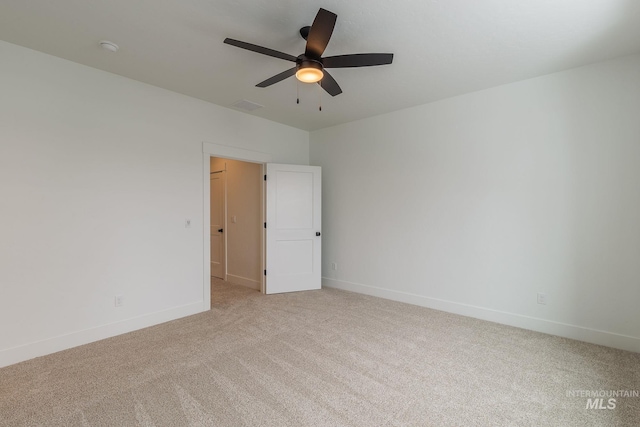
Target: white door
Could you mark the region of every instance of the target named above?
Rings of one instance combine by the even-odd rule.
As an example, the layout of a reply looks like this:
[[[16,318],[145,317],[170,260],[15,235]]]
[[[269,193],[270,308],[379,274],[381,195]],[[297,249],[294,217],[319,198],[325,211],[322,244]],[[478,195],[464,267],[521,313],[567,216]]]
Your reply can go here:
[[[225,268],[226,264],[225,259],[224,226],[225,210],[225,170],[218,172],[214,172],[210,174],[210,237],[211,251],[211,276],[226,280],[225,273]]]
[[[275,164],[266,164],[266,294],[321,289],[321,167],[310,166]]]

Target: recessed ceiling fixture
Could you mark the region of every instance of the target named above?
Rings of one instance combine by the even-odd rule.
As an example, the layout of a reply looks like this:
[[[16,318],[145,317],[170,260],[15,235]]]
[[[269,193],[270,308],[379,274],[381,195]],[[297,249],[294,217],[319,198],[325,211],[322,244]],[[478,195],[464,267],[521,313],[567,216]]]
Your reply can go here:
[[[319,83],[323,89],[333,96],[343,93],[340,86],[326,70],[328,68],[341,68],[364,67],[391,64],[393,59],[393,53],[369,53],[342,55],[329,57],[322,57],[332,34],[337,17],[335,13],[320,8],[311,26],[307,26],[300,29],[301,36],[307,41],[305,52],[297,57],[268,48],[228,38],[224,39],[224,43],[265,55],[295,62],[296,66],[255,85],[263,88],[274,84],[294,75],[303,83]]]
[[[117,52],[119,48],[120,47],[116,44],[112,42],[108,41],[102,41],[99,43],[102,48],[111,52]]]

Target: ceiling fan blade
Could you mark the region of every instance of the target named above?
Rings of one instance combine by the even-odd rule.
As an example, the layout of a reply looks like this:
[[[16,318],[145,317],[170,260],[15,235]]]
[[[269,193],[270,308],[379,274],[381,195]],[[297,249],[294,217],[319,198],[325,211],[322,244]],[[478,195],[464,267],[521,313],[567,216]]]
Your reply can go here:
[[[292,76],[296,74],[297,69],[298,68],[294,67],[290,69],[289,69],[270,78],[256,85],[258,87],[264,88],[279,82],[287,78]]]
[[[324,75],[321,81],[318,82],[323,89],[332,96],[338,95],[342,93],[342,90],[334,78],[324,69]]]
[[[330,39],[334,28],[337,17],[334,13],[321,8],[320,8],[309,31],[306,47],[305,55],[312,58],[320,58],[325,50]]]
[[[265,55],[282,59],[294,62],[298,59],[294,56],[281,52],[271,49],[249,43],[240,41],[235,39],[225,38],[224,43],[244,49],[248,50]]]
[[[385,53],[364,53],[360,54],[356,54],[342,55],[322,58],[323,68],[337,68],[360,67],[383,65],[391,64],[393,60],[393,54]]]

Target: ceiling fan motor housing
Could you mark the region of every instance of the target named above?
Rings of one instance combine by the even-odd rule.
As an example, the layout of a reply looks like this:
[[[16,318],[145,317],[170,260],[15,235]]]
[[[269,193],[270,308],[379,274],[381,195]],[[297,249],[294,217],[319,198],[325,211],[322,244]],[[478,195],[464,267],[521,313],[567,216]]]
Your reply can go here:
[[[312,68],[317,69],[322,71],[323,69],[323,65],[321,61],[322,60],[318,60],[310,58],[304,55],[300,55],[297,59],[296,64],[297,64],[297,68],[298,70],[304,68]]]

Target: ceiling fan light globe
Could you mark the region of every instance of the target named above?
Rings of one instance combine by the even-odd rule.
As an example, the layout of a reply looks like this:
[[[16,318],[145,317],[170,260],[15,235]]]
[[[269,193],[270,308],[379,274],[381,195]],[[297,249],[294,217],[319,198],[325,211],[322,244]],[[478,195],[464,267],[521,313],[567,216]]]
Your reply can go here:
[[[304,83],[315,83],[321,80],[324,75],[321,69],[308,67],[306,68],[300,68],[296,73],[296,78],[300,81]]]

